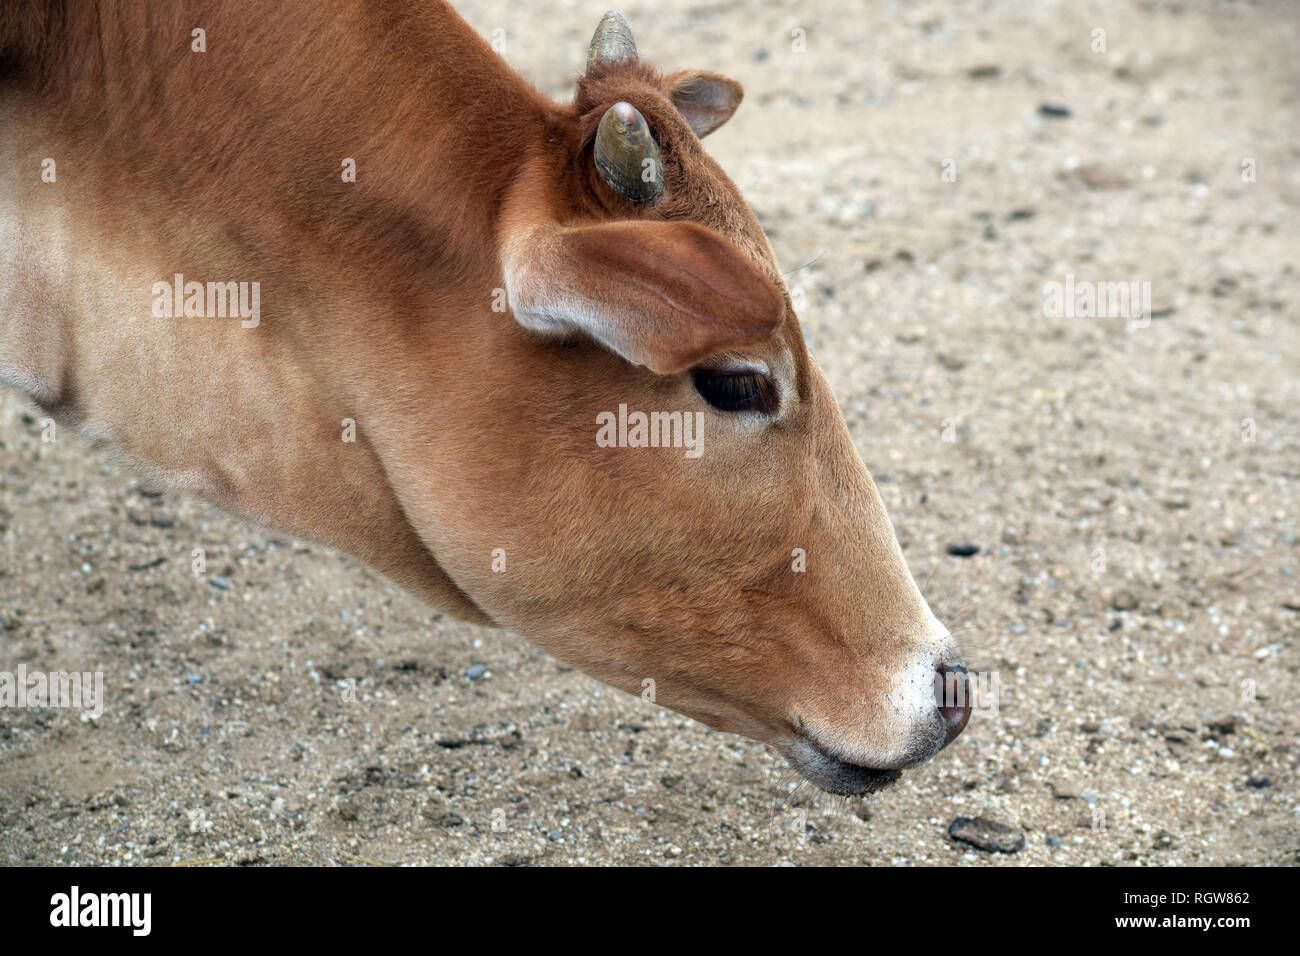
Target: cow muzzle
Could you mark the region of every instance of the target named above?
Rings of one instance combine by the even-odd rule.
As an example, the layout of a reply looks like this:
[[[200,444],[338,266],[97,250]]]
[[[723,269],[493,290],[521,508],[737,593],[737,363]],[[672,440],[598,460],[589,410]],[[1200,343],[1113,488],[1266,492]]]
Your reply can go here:
[[[927,706],[912,719],[902,742],[887,759],[859,761],[845,747],[836,745],[802,720],[796,719],[797,735],[781,750],[796,771],[806,779],[827,792],[844,795],[860,795],[877,791],[897,781],[903,770],[927,761],[959,736],[969,722],[971,714],[970,684],[966,668],[957,662],[940,662],[933,672],[933,706]]]

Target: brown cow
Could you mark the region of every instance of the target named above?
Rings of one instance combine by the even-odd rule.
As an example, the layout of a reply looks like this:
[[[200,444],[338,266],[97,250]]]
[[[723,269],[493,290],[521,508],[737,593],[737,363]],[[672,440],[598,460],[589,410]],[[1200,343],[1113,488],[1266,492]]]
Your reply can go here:
[[[139,0],[4,0],[0,23],[0,379],[149,474],[207,497],[233,512],[350,551],[440,608],[467,620],[516,630],[582,671],[629,692],[653,685],[659,702],[714,727],[771,743],[809,780],[833,792],[863,793],[933,755],[965,726],[968,701],[935,701],[935,675],[966,680],[950,638],[920,594],[826,382],[808,353],[770,245],[739,193],[699,142],[737,108],[741,86],[704,70],[664,75],[639,60],[629,28],[616,13],[602,19],[572,103],[558,106],[522,80],[449,7],[426,0],[292,0],[155,4]]]

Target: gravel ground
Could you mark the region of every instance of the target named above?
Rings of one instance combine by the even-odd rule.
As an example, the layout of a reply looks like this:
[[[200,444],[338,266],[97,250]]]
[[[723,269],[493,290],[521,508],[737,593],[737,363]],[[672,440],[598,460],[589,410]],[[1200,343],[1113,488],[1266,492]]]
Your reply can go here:
[[[740,78],[748,96],[737,117],[708,141],[767,227],[799,303],[808,342],[830,379],[928,598],[1000,691],[952,748],[890,790],[853,802],[812,791],[765,750],[605,688],[510,635],[446,621],[345,556],[241,524],[199,500],[151,489],[70,434],[42,443],[39,413],[12,394],[0,395],[0,668],[103,669],[109,705],[97,720],[66,710],[7,709],[0,717],[0,862],[67,863],[964,864],[1294,864],[1300,860],[1296,683],[1300,621],[1297,255],[1300,9],[1289,3],[1174,2],[965,4],[637,0],[624,6],[645,56],[665,68],[710,67]],[[460,5],[480,33],[505,29],[506,57],[540,87],[566,99],[602,6],[500,1]],[[1047,316],[1044,283],[1150,282],[1151,320]],[[190,573],[192,548],[207,549],[207,574]]]

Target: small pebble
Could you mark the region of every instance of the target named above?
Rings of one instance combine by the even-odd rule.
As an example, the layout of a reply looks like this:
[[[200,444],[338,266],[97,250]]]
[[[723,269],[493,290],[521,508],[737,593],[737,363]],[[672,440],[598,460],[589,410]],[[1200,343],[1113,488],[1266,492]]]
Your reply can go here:
[[[1025,838],[1022,830],[982,817],[972,818],[956,817],[948,829],[949,835],[955,840],[967,843],[979,849],[991,852],[1012,853],[1019,852],[1025,846]]]

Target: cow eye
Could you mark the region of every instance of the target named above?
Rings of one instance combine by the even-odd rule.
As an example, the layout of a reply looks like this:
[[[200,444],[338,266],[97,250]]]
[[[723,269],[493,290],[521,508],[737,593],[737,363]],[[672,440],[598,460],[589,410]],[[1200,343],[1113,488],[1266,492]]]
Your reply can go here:
[[[729,371],[695,370],[693,374],[695,386],[700,395],[712,406],[723,411],[753,411],[769,415],[779,409],[779,395],[775,383],[768,377],[760,372],[751,370]]]

